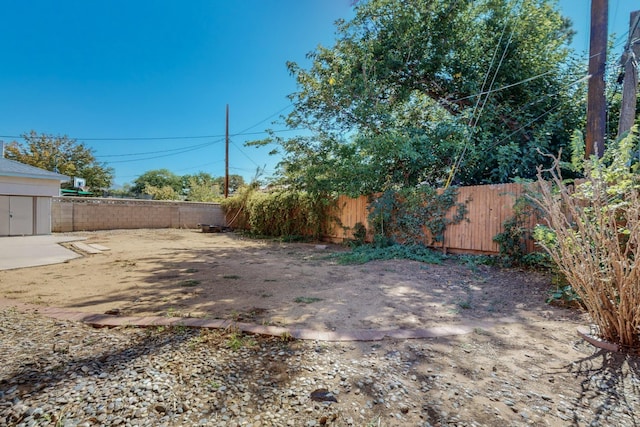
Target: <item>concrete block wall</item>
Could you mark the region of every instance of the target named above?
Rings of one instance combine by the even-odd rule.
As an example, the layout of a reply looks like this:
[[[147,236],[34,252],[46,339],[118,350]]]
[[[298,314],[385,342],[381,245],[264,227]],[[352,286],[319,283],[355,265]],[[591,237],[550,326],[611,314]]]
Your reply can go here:
[[[226,225],[223,211],[219,204],[190,202],[95,198],[67,197],[54,197],[52,204],[52,232],[88,231],[118,229],[155,228],[196,228],[198,224]]]

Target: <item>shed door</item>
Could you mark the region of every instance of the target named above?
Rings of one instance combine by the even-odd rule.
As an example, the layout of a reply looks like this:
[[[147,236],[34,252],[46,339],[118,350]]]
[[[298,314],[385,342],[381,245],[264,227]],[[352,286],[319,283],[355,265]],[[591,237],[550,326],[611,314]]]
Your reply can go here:
[[[11,196],[0,196],[0,235],[32,235],[34,222],[33,211],[33,197]]]
[[[9,202],[10,196],[0,196],[0,236],[9,236],[10,225],[9,227],[10,211]]]

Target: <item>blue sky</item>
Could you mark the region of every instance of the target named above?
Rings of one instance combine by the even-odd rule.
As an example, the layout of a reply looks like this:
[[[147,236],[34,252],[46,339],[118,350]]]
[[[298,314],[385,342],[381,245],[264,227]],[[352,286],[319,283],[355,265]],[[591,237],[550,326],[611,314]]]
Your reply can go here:
[[[229,1],[207,0],[111,0],[102,2],[81,0],[32,0],[27,2],[4,2],[0,28],[0,51],[4,52],[0,72],[0,139],[10,143],[17,136],[31,130],[76,138],[91,147],[99,160],[114,168],[116,185],[131,182],[140,174],[153,169],[166,168],[179,175],[207,172],[217,177],[224,174],[225,107],[230,104],[230,172],[251,179],[258,167],[266,167],[265,177],[273,173],[278,159],[267,155],[268,150],[243,147],[244,142],[266,136],[255,132],[285,127],[270,123],[291,108],[287,95],[296,90],[295,82],[286,69],[286,61],[308,64],[304,56],[319,44],[332,45],[335,19],[353,17],[352,0],[257,0]],[[571,18],[577,31],[574,48],[585,53],[588,48],[590,0],[559,0],[562,12]],[[639,0],[610,0],[609,31],[617,33],[623,45],[628,28],[629,13],[640,8]]]

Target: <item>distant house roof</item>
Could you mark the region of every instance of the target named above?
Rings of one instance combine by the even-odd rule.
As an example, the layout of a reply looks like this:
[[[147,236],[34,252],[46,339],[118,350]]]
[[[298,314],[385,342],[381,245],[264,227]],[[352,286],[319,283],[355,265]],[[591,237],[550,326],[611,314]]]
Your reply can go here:
[[[63,181],[66,181],[70,179],[68,176],[53,172],[43,169],[28,165],[15,161],[0,157],[0,176],[8,176],[28,178],[43,179]]]

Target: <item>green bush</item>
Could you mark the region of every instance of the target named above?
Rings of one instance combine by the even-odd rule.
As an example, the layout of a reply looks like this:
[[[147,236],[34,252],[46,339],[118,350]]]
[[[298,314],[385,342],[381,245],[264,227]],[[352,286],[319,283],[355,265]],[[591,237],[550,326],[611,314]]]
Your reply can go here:
[[[320,238],[325,230],[328,221],[327,214],[327,207],[332,200],[326,197],[320,197],[299,191],[275,191],[268,193],[253,191],[241,192],[236,196],[227,199],[221,204],[228,217],[233,213],[244,216],[242,221],[236,220],[238,223],[242,223],[252,234],[265,236],[286,237],[292,239],[299,239],[303,237]]]

